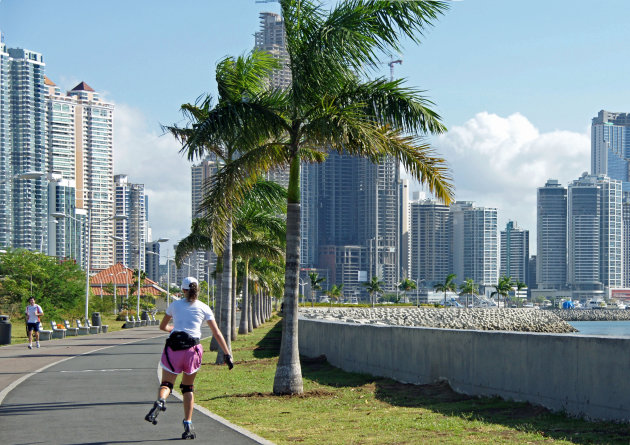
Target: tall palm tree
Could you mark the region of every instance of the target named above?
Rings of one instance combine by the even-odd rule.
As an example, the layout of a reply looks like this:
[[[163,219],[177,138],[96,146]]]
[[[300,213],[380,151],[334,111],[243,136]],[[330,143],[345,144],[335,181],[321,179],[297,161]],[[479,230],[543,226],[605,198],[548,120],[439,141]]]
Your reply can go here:
[[[310,272],[309,274],[311,294],[311,298],[312,308],[314,305],[315,292],[319,290],[323,290],[320,284],[321,282],[325,281],[325,277],[319,277],[319,274],[316,272]]]
[[[285,210],[286,189],[277,184],[267,181],[259,180],[249,192],[239,207],[234,209],[233,222],[233,242],[231,246],[232,256],[243,260],[245,270],[243,278],[243,308],[239,330],[241,334],[249,332],[248,326],[249,312],[248,272],[250,260],[255,257],[267,258],[273,261],[278,261],[282,259],[286,235],[286,226],[282,214]],[[181,263],[184,257],[196,249],[211,249],[213,244],[212,240],[211,227],[206,219],[198,218],[193,221],[191,233],[178,243],[176,254],[176,262]],[[230,319],[230,330],[235,331],[235,317],[232,310],[229,315]],[[223,324],[223,313],[219,321]]]
[[[339,284],[341,285],[333,285],[327,292],[328,297],[329,295],[330,303],[330,309],[332,309],[332,300],[339,301],[339,300],[343,295],[343,290],[344,284]]]
[[[398,285],[399,290],[403,291],[404,292],[406,297],[407,297],[407,293],[411,290],[417,289],[417,284],[412,280],[408,278],[404,278]]]
[[[372,307],[375,307],[375,302],[374,295],[382,291],[382,285],[384,284],[377,276],[373,276],[369,282],[363,283],[367,290],[370,297]]]
[[[467,278],[459,287],[460,295],[466,295],[466,307],[469,307],[468,301],[468,297],[471,296],[474,302],[474,295],[479,295],[478,289],[478,285],[473,281],[475,280],[471,278]]]
[[[500,305],[500,297],[503,296],[504,298],[504,306],[506,300],[509,295],[509,292],[512,291],[513,285],[512,278],[507,276],[501,276],[498,282],[495,286],[495,291],[491,292],[491,297],[497,296],[497,307],[501,306]]]
[[[444,282],[434,285],[434,290],[437,292],[444,292],[444,306],[446,306],[446,300],[448,291],[456,292],[457,287],[454,281],[456,277],[456,274],[452,273],[446,277]]]
[[[273,388],[274,394],[297,394],[303,392],[297,332],[300,225],[300,162],[322,162],[328,150],[365,157],[376,163],[388,156],[403,164],[409,174],[423,183],[443,202],[450,203],[453,193],[447,166],[421,137],[428,133],[440,133],[446,131],[438,114],[430,109],[433,104],[414,89],[404,86],[402,81],[385,79],[365,80],[386,56],[400,49],[399,41],[406,39],[419,43],[421,34],[447,7],[446,2],[434,1],[395,2],[368,0],[341,1],[327,13],[316,0],[279,0],[284,21],[291,83],[287,89],[263,91],[223,103],[221,107],[213,109],[195,129],[199,141],[213,141],[225,134],[238,133],[242,144],[252,147],[224,168],[213,183],[207,206],[210,218],[221,238],[230,235],[225,221],[229,218],[231,206],[240,200],[259,172],[281,167],[289,168],[287,208],[287,236],[283,327],[280,352]]]
[[[217,104],[213,106],[211,97],[207,96],[196,104],[185,104],[181,107],[184,114],[188,117],[189,125],[185,128],[174,126],[165,128],[183,143],[181,153],[186,153],[189,161],[211,154],[228,166],[243,152],[249,148],[248,141],[242,138],[242,132],[235,128],[223,128],[211,136],[199,130],[214,113],[232,105],[241,103],[265,90],[267,86],[266,80],[271,70],[277,67],[277,63],[270,54],[254,50],[250,55],[237,58],[225,58],[217,64],[216,71],[217,86],[219,94]],[[222,223],[221,237],[211,230],[209,234],[212,239],[215,252],[222,255],[223,270],[222,275],[221,299],[220,329],[229,348],[231,344],[232,282],[233,253],[232,248],[232,204],[228,202]],[[223,351],[219,350],[217,364],[223,364]],[[205,201],[200,207],[201,211],[208,205]]]

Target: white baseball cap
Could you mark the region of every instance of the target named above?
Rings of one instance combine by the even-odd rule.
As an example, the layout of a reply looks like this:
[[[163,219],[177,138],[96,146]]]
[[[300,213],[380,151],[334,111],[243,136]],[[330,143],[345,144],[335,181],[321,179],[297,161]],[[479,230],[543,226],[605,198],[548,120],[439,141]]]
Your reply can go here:
[[[196,278],[192,277],[185,277],[182,282],[181,289],[184,290],[188,290],[190,286],[191,283],[195,283],[198,287],[198,281]]]

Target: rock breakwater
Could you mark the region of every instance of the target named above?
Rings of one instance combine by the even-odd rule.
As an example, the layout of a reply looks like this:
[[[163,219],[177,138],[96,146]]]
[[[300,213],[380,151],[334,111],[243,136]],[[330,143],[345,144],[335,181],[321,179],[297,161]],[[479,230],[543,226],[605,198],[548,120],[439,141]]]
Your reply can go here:
[[[544,310],[543,312],[552,312],[561,319],[567,321],[630,321],[630,310],[610,309],[572,309],[568,310],[558,309]]]
[[[521,309],[511,308],[475,308],[471,309],[453,308],[410,307],[344,308],[300,308],[300,316],[310,319],[319,319],[350,323],[384,325],[411,326],[457,329],[518,331],[526,332],[563,333],[578,332],[575,328],[559,317],[552,311],[545,311],[526,308]]]

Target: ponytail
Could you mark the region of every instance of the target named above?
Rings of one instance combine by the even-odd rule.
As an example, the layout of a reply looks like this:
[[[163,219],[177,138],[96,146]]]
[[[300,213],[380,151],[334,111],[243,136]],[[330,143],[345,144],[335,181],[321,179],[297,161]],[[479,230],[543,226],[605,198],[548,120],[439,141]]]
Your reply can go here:
[[[188,292],[186,296],[188,302],[193,302],[197,299],[199,291],[197,283],[189,283],[189,287]]]

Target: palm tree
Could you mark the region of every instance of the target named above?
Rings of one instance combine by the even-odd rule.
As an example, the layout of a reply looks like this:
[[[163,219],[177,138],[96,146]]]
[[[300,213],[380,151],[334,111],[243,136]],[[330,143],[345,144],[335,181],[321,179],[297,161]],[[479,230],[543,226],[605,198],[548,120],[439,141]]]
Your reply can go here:
[[[405,296],[407,297],[407,292],[411,290],[417,289],[417,284],[412,280],[408,278],[404,278],[398,285],[398,287],[401,291],[405,292]]]
[[[330,309],[332,309],[332,300],[339,301],[339,299],[343,296],[343,292],[342,291],[344,286],[345,285],[342,284],[338,285],[333,285],[327,292],[328,297],[329,295],[330,301]]]
[[[495,291],[491,292],[491,297],[497,296],[497,308],[500,304],[500,297],[503,296],[505,301],[513,287],[512,278],[505,276],[500,277],[497,285],[495,285]]]
[[[297,394],[303,391],[298,344],[297,327],[300,225],[300,162],[322,162],[328,150],[365,157],[376,163],[388,155],[403,164],[409,174],[423,183],[444,203],[450,203],[453,193],[447,166],[420,136],[446,131],[438,114],[431,110],[432,103],[414,89],[404,86],[402,81],[385,79],[365,80],[383,57],[400,49],[399,41],[408,38],[417,43],[422,33],[447,7],[446,2],[391,2],[368,0],[340,2],[327,13],[316,0],[279,0],[284,21],[291,83],[286,90],[257,91],[219,103],[195,129],[195,138],[186,140],[183,149],[196,154],[196,141],[202,144],[222,138],[224,134],[239,134],[239,141],[249,149],[224,167],[213,182],[206,208],[216,232],[222,238],[229,236],[229,220],[231,206],[238,202],[260,172],[282,167],[290,168],[287,204],[287,238],[285,276],[283,331],[273,390],[275,394]]]
[[[325,277],[319,277],[319,274],[316,272],[311,272],[307,275],[309,275],[311,292],[311,298],[312,308],[314,305],[315,292],[322,289],[321,285],[319,284],[324,281],[325,281]]]
[[[472,278],[468,278],[459,286],[460,295],[466,295],[466,307],[469,308],[468,300],[468,296],[479,295],[478,290],[478,286]],[[474,302],[474,297],[473,300]]]
[[[286,199],[286,189],[277,184],[267,181],[259,180],[249,192],[239,207],[234,209],[233,221],[233,241],[231,248],[233,257],[242,259],[244,263],[243,286],[243,297],[241,319],[238,332],[242,334],[249,332],[249,297],[248,286],[249,262],[253,257],[267,258],[273,261],[278,261],[282,259],[286,235],[286,226],[283,218],[277,215],[284,213],[284,199]],[[211,227],[206,219],[198,218],[193,221],[191,234],[179,242],[176,253],[176,262],[181,262],[185,256],[195,250],[202,249],[211,249],[213,244],[212,240]],[[230,329],[235,330],[235,317],[232,310],[229,315],[230,319]],[[223,313],[219,321],[223,324]]]
[[[439,283],[433,286],[436,292],[444,292],[444,306],[446,306],[446,300],[448,291],[456,292],[457,287],[454,281],[457,275],[451,272],[445,279],[444,283]]]
[[[369,293],[372,307],[376,306],[375,305],[374,294],[377,294],[382,291],[381,285],[384,284],[377,276],[373,276],[369,282],[363,283]]]
[[[217,104],[213,108],[211,99],[208,95],[196,104],[183,104],[182,111],[189,119],[189,127],[181,128],[174,126],[165,128],[183,143],[181,152],[186,153],[189,161],[211,154],[228,166],[248,147],[247,141],[242,138],[242,132],[235,128],[225,129],[212,135],[203,134],[199,130],[214,113],[233,103],[240,103],[266,89],[266,79],[271,71],[278,64],[269,53],[254,51],[249,56],[236,59],[226,58],[217,64],[216,77],[219,95]],[[232,204],[227,204],[220,237],[210,229],[209,234],[216,253],[222,255],[223,270],[221,280],[222,284],[220,298],[221,302],[220,329],[229,348],[231,344],[232,282],[233,254],[232,249]],[[219,350],[217,364],[223,364],[223,351]],[[203,211],[208,204],[205,200],[199,208]]]

